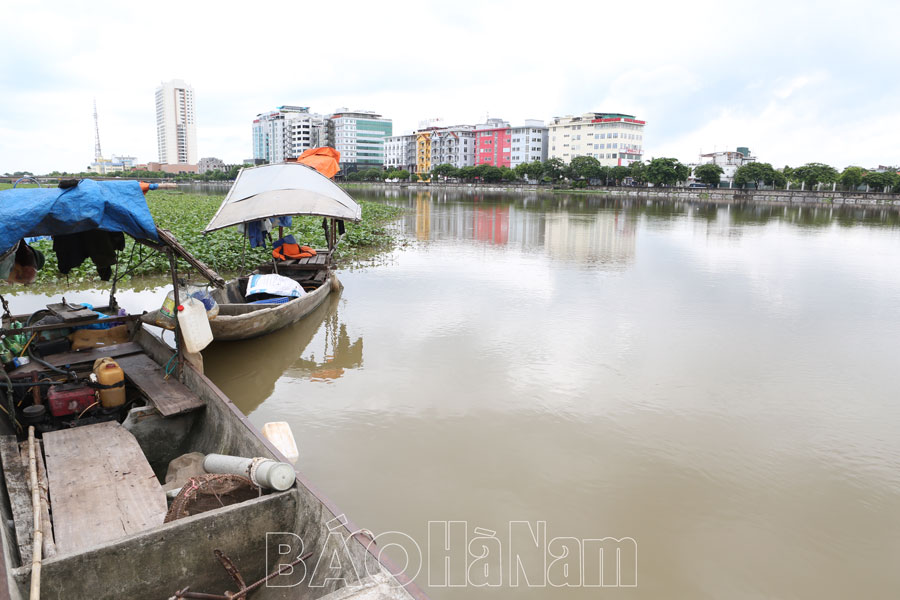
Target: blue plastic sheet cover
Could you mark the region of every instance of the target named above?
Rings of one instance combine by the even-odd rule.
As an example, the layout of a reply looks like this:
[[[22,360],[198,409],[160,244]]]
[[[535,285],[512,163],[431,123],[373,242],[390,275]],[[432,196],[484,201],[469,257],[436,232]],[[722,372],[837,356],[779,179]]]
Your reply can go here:
[[[21,238],[32,236],[48,235],[52,236],[77,233],[94,229],[123,232],[136,238],[158,241],[156,227],[138,181],[103,181],[83,180],[76,187],[65,190],[57,188],[23,188],[0,191],[0,254],[9,249]]]

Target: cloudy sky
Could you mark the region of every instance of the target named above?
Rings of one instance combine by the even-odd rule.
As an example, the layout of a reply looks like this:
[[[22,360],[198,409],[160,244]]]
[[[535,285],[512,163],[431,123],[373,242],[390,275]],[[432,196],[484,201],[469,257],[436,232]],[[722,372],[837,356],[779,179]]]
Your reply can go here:
[[[92,161],[94,148],[93,99],[97,101],[103,155],[128,154],[142,162],[157,160],[154,91],[162,80],[182,78],[194,87],[200,157],[215,156],[232,163],[251,156],[251,121],[256,114],[286,103],[309,106],[313,112],[328,113],[339,107],[373,110],[393,119],[395,133],[409,132],[423,119],[440,117],[448,124],[481,122],[488,115],[515,122],[594,111],[625,112],[646,120],[645,157],[670,156],[692,162],[700,151],[748,146],[760,159],[778,166],[820,161],[836,166],[900,164],[900,3],[891,0],[844,2],[826,0],[733,2],[689,0],[685,2],[514,2],[454,0],[438,2],[198,2],[49,2],[6,0],[0,51],[0,172],[82,170]]]

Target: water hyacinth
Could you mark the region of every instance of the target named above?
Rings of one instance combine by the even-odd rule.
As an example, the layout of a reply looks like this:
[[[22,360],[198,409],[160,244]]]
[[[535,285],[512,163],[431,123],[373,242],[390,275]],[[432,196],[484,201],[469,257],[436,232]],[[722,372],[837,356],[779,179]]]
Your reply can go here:
[[[204,236],[201,232],[220,206],[223,197],[219,195],[207,195],[170,190],[150,192],[147,196],[148,205],[158,227],[169,230],[194,256],[222,274],[229,275],[237,272],[243,267],[248,271],[259,263],[271,260],[271,248],[250,248],[245,239],[235,228],[227,228]],[[337,266],[351,266],[358,259],[393,249],[397,239],[386,229],[386,225],[400,216],[402,209],[384,204],[361,201],[362,219],[359,223],[347,223],[345,235],[335,254]],[[123,272],[131,257],[129,274],[138,276],[161,274],[168,272],[168,262],[165,255],[142,246],[127,237],[125,250],[119,257],[119,273]],[[285,229],[285,234],[292,234],[298,242],[320,248],[325,246],[325,236],[321,224],[321,217],[294,217],[292,226]],[[45,254],[46,262],[35,283],[52,283],[67,280],[57,269],[57,258],[52,249],[52,240],[35,242],[34,246]],[[94,264],[87,260],[68,274],[68,283],[78,283],[99,281]],[[179,260],[179,270],[188,270],[188,264]]]

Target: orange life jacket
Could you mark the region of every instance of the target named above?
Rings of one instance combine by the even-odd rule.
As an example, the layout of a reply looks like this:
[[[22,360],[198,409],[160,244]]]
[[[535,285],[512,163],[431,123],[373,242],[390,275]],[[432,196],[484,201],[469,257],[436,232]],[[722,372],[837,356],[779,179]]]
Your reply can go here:
[[[273,257],[280,260],[307,258],[317,255],[315,249],[308,246],[301,246],[297,244],[284,243],[272,251]]]

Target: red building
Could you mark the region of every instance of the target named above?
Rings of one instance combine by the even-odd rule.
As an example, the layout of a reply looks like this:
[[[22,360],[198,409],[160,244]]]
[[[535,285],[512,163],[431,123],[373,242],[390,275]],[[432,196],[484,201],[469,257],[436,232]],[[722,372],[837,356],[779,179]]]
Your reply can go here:
[[[503,119],[488,119],[487,123],[476,126],[476,148],[475,165],[486,164],[498,167],[511,167],[511,135],[509,123],[502,120]]]

